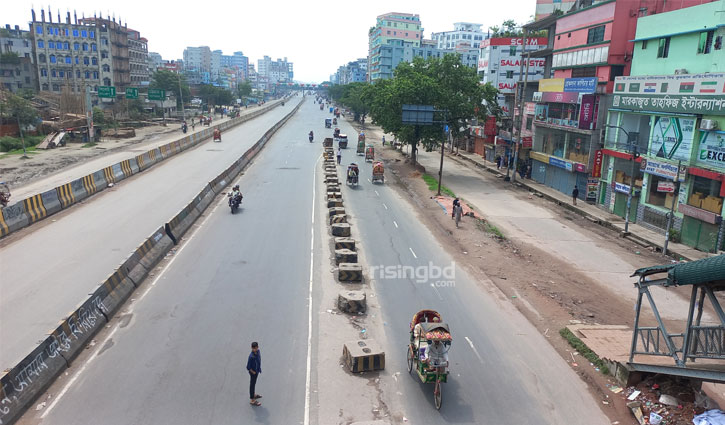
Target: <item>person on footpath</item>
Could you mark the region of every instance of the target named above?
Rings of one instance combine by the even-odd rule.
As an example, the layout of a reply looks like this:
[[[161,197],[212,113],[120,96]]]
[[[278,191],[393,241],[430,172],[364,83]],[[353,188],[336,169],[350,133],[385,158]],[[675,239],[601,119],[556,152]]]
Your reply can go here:
[[[577,187],[575,184],[573,191],[572,190],[573,205],[577,205],[577,200],[579,193],[578,185]]]
[[[385,137],[383,134],[382,139],[382,146],[385,146],[385,141],[386,143]]]
[[[257,342],[252,342],[251,347],[251,352],[249,355],[247,365],[247,369],[250,376],[250,386],[249,390],[250,398],[250,404],[254,406],[262,406],[258,399],[263,397],[255,392],[256,383],[259,375],[262,373],[261,364],[261,353]]]
[[[337,161],[338,165],[341,164],[341,155],[342,157],[341,149],[342,148],[338,147],[337,154]]]
[[[501,166],[502,160],[501,156],[496,156],[495,160],[497,168],[497,170],[500,170]]]
[[[455,220],[456,228],[459,228],[459,224],[461,220],[463,212],[462,207],[460,203],[458,203],[453,209],[455,217]]]
[[[455,207],[458,205],[460,205],[460,202],[458,198],[456,197],[453,201],[452,207],[452,211],[451,216],[453,221],[455,218]]]

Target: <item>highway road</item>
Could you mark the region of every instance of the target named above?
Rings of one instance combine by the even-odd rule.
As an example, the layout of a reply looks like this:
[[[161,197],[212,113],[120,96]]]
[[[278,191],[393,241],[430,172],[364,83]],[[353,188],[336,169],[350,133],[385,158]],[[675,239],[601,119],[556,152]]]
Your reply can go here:
[[[296,100],[225,132],[222,143],[207,142],[193,149],[173,157],[69,209],[8,237],[0,243],[0,342],[0,369],[9,368],[31,351],[35,344],[121,263],[143,240],[186,205],[203,186],[239,157],[271,127],[293,108]]]
[[[369,272],[368,278],[374,278],[373,286],[382,307],[386,328],[386,374],[400,373],[392,392],[393,415],[403,415],[415,424],[438,424],[442,423],[491,424],[609,424],[608,420],[588,392],[586,386],[539,333],[494,287],[485,275],[472,276],[454,264],[451,257],[416,217],[415,207],[400,197],[390,185],[391,174],[387,174],[385,185],[369,183],[372,165],[356,155],[354,149],[344,151],[342,163],[356,162],[361,165],[361,185],[355,188],[345,187],[343,191],[346,209],[353,216],[351,220],[364,244],[365,257],[370,266],[412,266],[419,270],[431,270],[430,265],[443,268],[455,267],[454,277],[446,276],[421,279]],[[409,339],[409,323],[414,313],[423,308],[436,309],[450,326],[454,340],[449,356],[451,371],[449,382],[443,385],[443,405],[440,411],[435,410],[431,384],[422,384],[415,374],[408,375],[406,363],[406,344]],[[340,129],[350,135],[357,134],[345,121]],[[477,281],[489,281],[483,290]]]
[[[56,382],[47,393],[53,395],[44,410],[30,410],[20,423],[64,424],[225,424],[240,423],[293,424],[302,423],[305,410],[309,319],[307,302],[310,285],[313,191],[315,166],[321,155],[320,145],[307,142],[306,135],[311,128],[322,133],[322,126],[309,126],[312,117],[321,124],[320,114],[310,99],[276,134],[239,180],[244,200],[239,212],[233,216],[223,199],[213,205],[164,271],[140,288],[133,296],[136,300],[124,308],[108,333],[99,335],[99,341],[89,359],[78,359],[69,379]],[[259,377],[257,392],[263,395],[261,407],[249,407],[246,362],[252,340],[260,343],[263,373]],[[317,251],[323,238],[317,237]]]

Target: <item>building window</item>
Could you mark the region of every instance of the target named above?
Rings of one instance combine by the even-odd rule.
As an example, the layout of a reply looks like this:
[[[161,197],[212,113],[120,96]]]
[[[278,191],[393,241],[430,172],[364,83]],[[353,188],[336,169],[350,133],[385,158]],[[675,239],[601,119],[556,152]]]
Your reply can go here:
[[[572,71],[572,78],[589,77],[595,77],[596,75],[596,67],[586,67],[582,68],[573,68]]]
[[[63,45],[64,50],[70,50],[70,47],[68,42],[64,42]]]
[[[98,63],[98,61],[96,57],[92,57],[91,60],[92,65],[97,65]]]
[[[73,29],[72,32],[72,33],[74,37],[78,37],[79,35],[79,31],[77,29]]]
[[[42,40],[38,40],[37,42],[38,48],[44,48],[44,41]]]
[[[106,64],[105,64],[102,66],[102,70],[105,72],[110,72],[110,66]]]
[[[58,73],[58,75],[60,78],[64,78],[65,76],[65,72],[63,70],[59,70]]]
[[[48,75],[47,69],[45,68],[41,68],[40,73],[42,77],[47,77]],[[47,88],[44,89],[47,90]]]
[[[94,71],[93,74],[93,79],[98,79],[99,77],[99,75],[97,71]],[[109,82],[105,85],[110,85],[110,81],[109,79],[105,79]]]
[[[83,38],[87,38],[88,35],[87,30],[81,30],[81,35]]]
[[[717,36],[716,38],[715,36],[714,49],[717,50],[721,50],[722,48],[722,46],[723,36]]]
[[[94,43],[92,43],[91,46],[91,51],[95,51],[93,52],[97,51],[97,45]]]
[[[51,69],[51,77],[55,77],[57,76],[57,72],[56,69]]]
[[[63,28],[63,32],[64,36],[68,37],[69,35],[69,31],[66,27],[64,30]]]
[[[89,30],[89,34],[90,38],[95,38],[95,31],[91,30],[90,32]]]
[[[74,50],[76,50],[76,51],[80,49],[80,44],[77,42],[75,42],[74,45]]]
[[[85,71],[85,77],[86,79],[90,79],[90,71]]]
[[[88,57],[84,57],[83,60],[84,65],[89,65],[89,59]]]
[[[506,71],[506,78],[508,79],[512,79],[514,76],[514,71],[512,70],[508,70],[510,71]]]
[[[60,35],[60,31],[59,28],[55,28],[54,31],[54,35]]]
[[[52,41],[48,41],[48,48],[50,49],[54,49],[55,47],[55,43]]]
[[[42,35],[43,34],[43,30],[42,26],[37,26],[36,29],[36,34]]]
[[[80,70],[76,70],[76,78],[79,79],[81,78],[81,72]]]
[[[53,84],[53,91],[60,91],[60,86],[57,84]]]
[[[38,57],[38,61],[41,63],[45,63],[46,61],[46,56],[43,54],[39,54]]]
[[[88,51],[88,45],[87,43],[83,43],[82,46],[82,50],[84,51]]]
[[[672,202],[676,202],[677,197],[674,193],[660,192],[657,190],[659,182],[672,182],[672,180],[651,174],[649,176],[647,204],[668,208],[671,208]]]
[[[49,59],[50,63],[56,63],[56,56],[54,55],[50,55]]]
[[[65,63],[68,64],[72,64],[72,60],[71,56],[66,56],[65,59]]]
[[[615,81],[615,78],[624,75],[624,65],[613,65],[611,66],[610,77],[610,81]]]
[[[701,32],[700,35],[697,52],[699,54],[709,54],[711,51],[712,42],[714,37],[714,29],[709,31]]]
[[[48,91],[49,89],[49,85],[46,83],[45,82],[42,86],[42,90],[44,91]]]
[[[75,58],[75,64],[78,65],[79,63],[79,58],[77,55]]]
[[[591,44],[601,42],[604,40],[605,25],[601,25],[590,29],[588,31],[587,44]]]
[[[666,37],[664,38],[660,38],[659,41],[658,52],[657,57],[660,58],[666,58],[668,57],[670,42],[670,37]]]

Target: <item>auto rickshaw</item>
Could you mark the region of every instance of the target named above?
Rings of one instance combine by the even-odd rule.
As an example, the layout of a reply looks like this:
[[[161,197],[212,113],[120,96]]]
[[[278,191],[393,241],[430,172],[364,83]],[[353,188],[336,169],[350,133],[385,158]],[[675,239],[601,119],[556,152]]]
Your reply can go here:
[[[372,144],[368,144],[365,151],[365,162],[370,161],[370,162],[374,161],[374,148]]]
[[[346,149],[348,144],[348,140],[347,135],[343,134],[339,134],[338,139],[338,147],[341,149]]]
[[[213,132],[213,141],[216,142],[221,142],[221,132],[217,127]]]
[[[357,148],[357,152],[356,150],[357,155],[364,155],[365,149],[365,142],[363,141],[358,141]]]
[[[332,128],[332,124],[333,124],[331,119],[327,118],[326,120],[325,118],[325,128]]]
[[[358,138],[358,142],[363,141],[361,142],[365,142],[365,140],[366,138],[364,133],[362,131],[360,134],[359,132]]]
[[[350,163],[349,166],[348,165],[346,184],[356,186],[358,183],[359,173],[359,169],[357,164],[355,163]]]
[[[325,138],[323,142],[323,147],[332,147],[333,145],[333,138]]]
[[[332,123],[333,125],[337,125],[338,123],[337,118],[333,118]]]
[[[384,167],[382,162],[380,161],[375,161],[373,164],[372,173],[372,177],[371,182],[374,183],[377,181],[384,183]]]
[[[340,135],[340,129],[336,127],[334,130],[333,137],[334,138],[338,138]]]

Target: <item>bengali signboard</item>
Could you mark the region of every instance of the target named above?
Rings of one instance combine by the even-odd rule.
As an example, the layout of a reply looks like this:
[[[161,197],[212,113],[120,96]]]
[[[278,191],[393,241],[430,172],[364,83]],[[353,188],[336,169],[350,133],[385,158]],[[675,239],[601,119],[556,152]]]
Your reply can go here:
[[[664,95],[618,94],[614,93],[612,99],[612,107],[634,110],[661,112],[701,114],[713,114],[718,115],[725,114],[725,97],[722,95],[700,96],[684,95]]]
[[[687,216],[692,217],[705,222],[712,224],[718,224],[722,221],[722,217],[715,213],[705,210],[686,204],[680,203],[677,210]]]
[[[116,87],[114,86],[99,86],[98,89],[97,94],[99,98],[115,98],[116,96]]]
[[[564,82],[564,92],[589,93],[594,93],[596,90],[598,82],[598,77],[584,77],[582,78],[566,78]]]
[[[573,170],[573,164],[570,162],[554,157],[549,156],[549,164],[557,167],[562,168],[570,172],[574,171]]]
[[[678,166],[675,164],[671,164],[657,161],[645,158],[642,158],[640,169],[646,173],[655,175],[669,179],[674,181],[678,176]],[[686,166],[682,166],[679,170],[679,180],[684,182],[686,174]]]
[[[664,181],[659,181],[657,184],[657,189],[656,187],[657,192],[674,193],[675,191],[675,186],[674,182]]]
[[[564,86],[565,78],[555,78],[553,79],[543,79],[539,80],[539,87],[538,92],[564,92]]]
[[[723,170],[725,169],[725,134],[708,131],[703,133],[699,147],[699,153],[697,159],[697,163],[700,165],[704,165],[713,168]]]
[[[595,151],[594,156],[593,166],[591,174],[591,177],[596,178],[600,178],[602,169],[603,159],[603,151],[600,149]]]
[[[541,102],[565,103],[576,104],[579,102],[579,93],[565,92],[541,92]]]
[[[616,182],[612,182],[613,190],[616,192],[628,194],[630,190],[630,186],[619,182],[614,181]]]
[[[651,138],[651,151],[659,158],[689,161],[695,132],[695,128],[696,118],[690,118],[656,116]]]
[[[599,185],[599,178],[588,178],[586,188],[586,201],[596,201]]]
[[[148,99],[151,100],[165,100],[166,94],[165,90],[159,89],[149,89],[148,92]]]
[[[616,77],[613,96],[613,107],[638,110],[702,114],[711,113],[717,114],[725,112],[725,73],[708,73],[704,74],[687,74],[656,76],[634,76]]]
[[[578,128],[590,130],[593,126],[596,96],[591,94],[587,94],[582,96],[579,116],[579,121]]]

